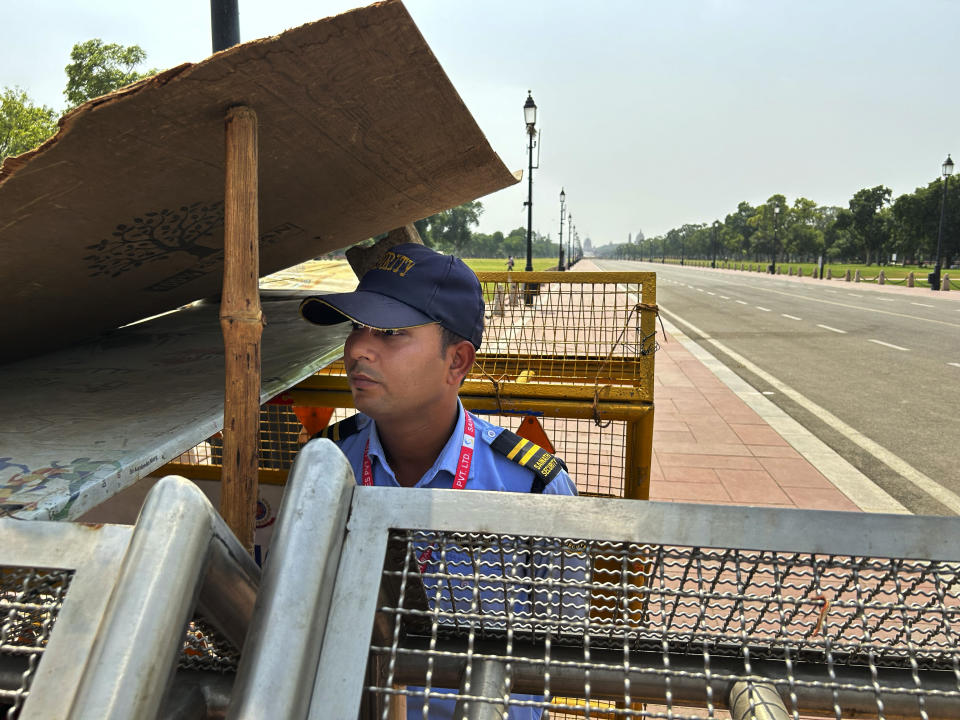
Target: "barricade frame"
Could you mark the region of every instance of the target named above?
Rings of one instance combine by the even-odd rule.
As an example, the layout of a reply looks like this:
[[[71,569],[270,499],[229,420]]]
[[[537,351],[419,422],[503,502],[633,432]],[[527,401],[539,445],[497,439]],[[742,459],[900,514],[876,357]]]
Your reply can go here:
[[[861,515],[841,512],[624,501],[613,503],[597,498],[564,498],[524,495],[501,495],[387,488],[358,488],[354,494],[320,660],[309,718],[355,717],[365,690],[364,672],[371,647],[357,637],[372,637],[380,604],[376,588],[380,588],[390,533],[402,529],[503,534],[542,538],[575,538],[592,542],[628,543],[754,551],[941,562],[960,568],[960,518]],[[841,694],[832,701],[829,688],[821,691],[821,711],[831,707],[831,702],[855,703],[859,691],[862,708],[872,700],[878,678],[865,672],[839,676]],[[583,682],[583,651],[567,657],[559,647],[554,649],[559,664],[550,671],[558,693],[565,691],[574,697],[577,682]],[[937,689],[944,680],[935,678],[927,706],[930,718],[947,717],[960,706],[960,685],[949,691],[954,673],[946,672],[947,694]],[[688,704],[697,683],[685,678],[691,668],[681,664],[676,667],[673,690],[680,705]],[[639,688],[662,687],[664,670],[654,666],[649,674],[636,676],[637,700],[655,701]],[[926,676],[927,671],[915,668],[879,673],[880,682],[904,683],[909,691],[912,677]],[[748,683],[760,686],[765,672],[785,685],[775,663],[756,662]],[[459,672],[437,665],[432,667],[434,685],[447,687],[460,681]],[[793,666],[799,683],[817,683],[810,677],[826,677],[826,669],[799,663]],[[517,692],[529,692],[538,672],[519,678]],[[716,689],[714,707],[726,707],[725,680]],[[407,672],[397,669],[394,682],[413,682],[419,671]],[[886,718],[905,717],[903,703],[891,703]],[[731,672],[729,664],[718,658],[714,669],[720,679]],[[649,661],[666,662],[666,650],[650,654]],[[604,661],[615,668],[621,657],[616,651]],[[482,656],[485,651],[478,640],[469,647]],[[955,586],[949,599],[956,605]],[[441,643],[435,649],[442,654],[445,646]],[[594,704],[593,714],[604,716]]]

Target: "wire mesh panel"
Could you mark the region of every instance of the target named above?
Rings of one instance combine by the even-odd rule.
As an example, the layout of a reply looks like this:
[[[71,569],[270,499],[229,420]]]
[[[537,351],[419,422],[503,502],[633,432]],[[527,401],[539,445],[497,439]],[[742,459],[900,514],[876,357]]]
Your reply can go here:
[[[46,570],[28,567],[0,567],[0,658],[21,660],[16,666],[19,673],[18,687],[5,687],[0,683],[0,706],[8,706],[6,716],[11,720],[19,715],[19,711],[29,694],[35,670],[45,650],[74,573],[68,570]]]
[[[539,382],[568,382],[572,380],[645,386],[650,394],[645,400],[652,401],[652,356],[655,348],[653,320],[655,293],[655,273],[620,273],[544,272],[523,274],[521,283],[513,273],[478,273],[489,310],[476,375],[497,378],[532,378]]]
[[[535,416],[554,446],[555,454],[563,460],[580,495],[615,497],[625,497],[625,461],[627,446],[627,421],[611,421],[602,427],[598,427],[593,419]],[[482,415],[501,427],[517,431],[523,416],[491,414]]]
[[[188,624],[178,662],[178,667],[193,670],[211,670],[221,672],[232,672],[236,670],[240,655],[240,651],[210,625],[201,618],[195,617]]]
[[[336,659],[321,660],[315,692],[327,704],[360,674],[369,654],[373,669],[356,692],[366,698],[367,718],[541,718],[599,718],[960,718],[960,542],[960,519],[872,516],[827,512],[705,506],[523,495],[357,488],[340,567],[325,647],[336,647]],[[351,646],[363,627],[372,627],[371,642],[359,655]]]
[[[399,588],[396,600],[377,609],[389,617],[394,634],[373,643],[371,651],[388,659],[386,681],[369,689],[388,700],[400,695],[430,718],[429,703],[434,701],[438,717],[446,717],[444,706],[458,701],[498,708],[533,708],[606,717],[719,717],[732,684],[763,680],[774,684],[792,717],[814,713],[837,717],[960,717],[960,657],[956,633],[960,628],[960,585],[955,564],[856,557],[691,548],[473,533],[394,531],[391,536],[393,562],[385,563],[382,585]],[[472,675],[498,681],[478,687]],[[686,711],[693,704],[706,712]]]

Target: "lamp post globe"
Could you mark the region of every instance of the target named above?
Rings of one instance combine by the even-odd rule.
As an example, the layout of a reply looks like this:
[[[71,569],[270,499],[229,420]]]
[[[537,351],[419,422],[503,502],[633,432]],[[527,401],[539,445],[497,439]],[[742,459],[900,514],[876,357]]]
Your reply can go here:
[[[949,153],[947,158],[942,165],[943,189],[940,219],[938,230],[937,246],[934,271],[927,277],[932,289],[936,291],[941,289],[941,269],[942,239],[949,178],[953,171],[954,164]]]

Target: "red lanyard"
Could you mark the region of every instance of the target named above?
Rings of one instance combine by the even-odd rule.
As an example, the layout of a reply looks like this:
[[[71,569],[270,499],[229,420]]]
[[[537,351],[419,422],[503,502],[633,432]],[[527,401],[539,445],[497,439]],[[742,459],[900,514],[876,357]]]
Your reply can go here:
[[[453,489],[462,489],[466,487],[474,451],[475,431],[474,421],[469,413],[464,411],[465,418],[463,439],[458,463],[452,486]],[[362,483],[365,487],[374,485],[372,465],[369,455],[369,436],[365,446],[362,467]]]
[[[464,411],[465,418],[464,427],[464,432],[458,464],[452,485],[452,489],[462,489],[466,487],[474,451],[475,431],[474,421],[469,413]],[[369,436],[365,446],[362,467],[362,485],[371,487],[374,483],[373,478],[372,463],[369,456]],[[433,547],[428,547],[418,556],[418,565],[421,573],[425,572],[428,563],[432,555]]]

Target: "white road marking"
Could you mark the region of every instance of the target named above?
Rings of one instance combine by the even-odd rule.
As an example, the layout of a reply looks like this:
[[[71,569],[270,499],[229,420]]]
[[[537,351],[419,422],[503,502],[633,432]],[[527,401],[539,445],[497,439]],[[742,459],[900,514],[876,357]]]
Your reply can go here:
[[[773,391],[762,391],[762,394],[766,396],[771,396],[775,394]]]
[[[910,349],[878,340],[874,339],[869,339],[868,341],[879,345],[902,351],[910,351]]]
[[[817,324],[817,328],[818,327],[837,333],[842,334],[847,334],[847,331],[839,329],[829,326],[822,324]]]
[[[891,298],[877,298],[877,300],[887,302],[895,302],[895,299]]]
[[[731,298],[727,296],[720,295],[719,297],[726,300]]]
[[[913,302],[911,302],[911,305],[929,308],[932,308],[936,306],[928,304]]]
[[[696,288],[698,292],[703,292],[705,291],[701,288]]]
[[[660,310],[703,337],[709,343],[767,383],[815,415],[838,432],[954,512],[960,514],[960,496],[939,484],[891,452],[750,361],[661,306]],[[873,512],[908,512],[902,505],[830,449],[830,454],[818,459],[813,465],[862,509]],[[789,430],[781,424],[784,419],[801,426],[783,412],[783,418],[765,418],[771,426],[807,458],[812,459],[800,446],[807,447],[809,439],[805,437],[794,439]],[[700,348],[703,353],[717,362],[710,354]],[[749,384],[742,384],[749,389]]]
[[[756,308],[762,311],[769,312],[771,312],[771,309],[760,306],[756,306]]]
[[[960,363],[949,362],[948,365],[960,368]]]
[[[708,291],[707,294],[713,296],[717,295],[713,292]]]
[[[782,316],[783,317],[794,320],[798,321],[802,320],[802,318],[795,316],[787,314],[781,314]]]
[[[736,301],[738,304],[747,305],[748,303],[744,301],[740,300],[736,300]]]

